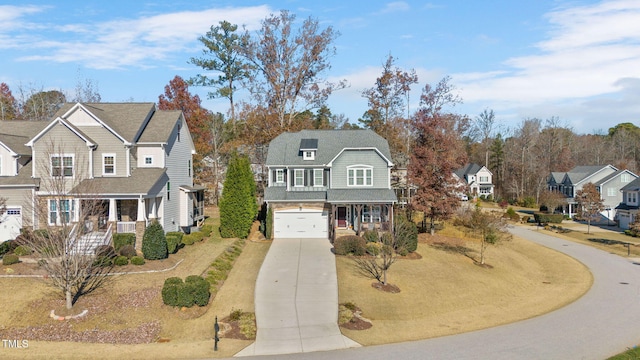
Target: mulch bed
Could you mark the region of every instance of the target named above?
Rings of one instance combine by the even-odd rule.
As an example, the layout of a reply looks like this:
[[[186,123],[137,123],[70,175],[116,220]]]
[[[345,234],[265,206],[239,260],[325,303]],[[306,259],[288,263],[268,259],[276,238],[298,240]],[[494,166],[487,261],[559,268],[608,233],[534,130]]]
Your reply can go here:
[[[360,318],[361,317],[354,316],[349,322],[339,325],[342,327],[351,330],[366,330],[372,327],[373,326],[371,322],[366,321]]]
[[[390,293],[398,293],[400,292],[400,288],[395,285],[391,284],[384,284],[379,282],[375,282],[371,284],[371,286],[381,291],[382,291]]]
[[[221,333],[220,337],[229,339],[248,340],[255,340],[245,336],[240,330],[239,321],[230,321],[228,316],[227,317],[218,322],[221,328]]]

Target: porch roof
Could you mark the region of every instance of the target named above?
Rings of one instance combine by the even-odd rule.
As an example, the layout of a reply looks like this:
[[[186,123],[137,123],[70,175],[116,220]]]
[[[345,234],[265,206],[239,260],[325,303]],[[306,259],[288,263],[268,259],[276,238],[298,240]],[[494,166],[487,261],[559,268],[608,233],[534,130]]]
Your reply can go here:
[[[98,195],[102,196],[113,195],[144,195],[149,194],[154,187],[162,181],[166,182],[168,178],[166,174],[166,170],[162,168],[139,168],[131,172],[131,177],[102,177],[91,179],[85,179],[70,192],[73,193],[79,193],[83,195]],[[89,189],[90,194],[84,194],[87,192],[81,189]]]
[[[330,203],[397,203],[397,198],[394,189],[331,189],[327,191],[327,201]]]
[[[327,191],[286,191],[286,187],[265,187],[264,197],[265,201],[269,202],[278,201],[320,201],[324,202],[327,198]]]

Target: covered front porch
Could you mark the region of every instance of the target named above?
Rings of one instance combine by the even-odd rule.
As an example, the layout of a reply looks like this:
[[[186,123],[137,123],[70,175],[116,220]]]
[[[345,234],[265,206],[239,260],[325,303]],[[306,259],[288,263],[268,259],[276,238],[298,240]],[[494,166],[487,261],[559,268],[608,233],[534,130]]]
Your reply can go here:
[[[341,203],[333,203],[331,207],[329,222],[329,236],[332,241],[337,237],[337,234],[344,234],[353,233],[358,235],[367,230],[390,231],[393,229],[393,223],[394,211],[392,203],[357,203],[353,204]]]

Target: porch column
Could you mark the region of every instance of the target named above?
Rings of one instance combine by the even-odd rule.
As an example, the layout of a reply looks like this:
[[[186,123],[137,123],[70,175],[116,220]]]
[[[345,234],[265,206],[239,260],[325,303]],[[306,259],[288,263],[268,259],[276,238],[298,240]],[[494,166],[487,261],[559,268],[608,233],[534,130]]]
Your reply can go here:
[[[361,226],[362,210],[363,205],[361,204],[357,204],[353,207],[355,208],[356,216],[356,220],[357,226],[356,231],[356,235],[360,235]]]
[[[146,219],[146,212],[145,201],[143,198],[139,198],[138,202],[137,211],[137,221],[141,221]]]
[[[337,214],[337,208],[335,204],[331,204],[330,223],[329,232],[330,230],[330,239],[332,243],[335,241],[335,233]]]
[[[393,235],[394,229],[394,213],[393,204],[389,204],[387,205],[389,217],[389,226],[390,226],[389,230]]]
[[[110,222],[116,222],[117,220],[117,208],[116,199],[109,199],[109,203],[108,220]]]
[[[152,219],[156,219],[157,217],[157,212],[156,208],[157,198],[154,198],[150,199],[150,211],[149,218]]]

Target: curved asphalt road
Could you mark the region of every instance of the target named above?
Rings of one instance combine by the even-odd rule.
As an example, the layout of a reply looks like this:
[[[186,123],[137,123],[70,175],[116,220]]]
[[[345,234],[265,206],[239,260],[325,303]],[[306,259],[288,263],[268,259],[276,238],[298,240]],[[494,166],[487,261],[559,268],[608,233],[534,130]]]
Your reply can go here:
[[[359,348],[345,350],[261,357],[261,359],[374,359],[551,359],[588,359],[601,360],[640,343],[640,266],[627,259],[586,246],[567,241],[524,228],[516,227],[510,230],[518,236],[562,252],[580,261],[590,269],[594,278],[594,285],[584,296],[573,303],[554,312],[534,318],[506,325],[468,333],[420,341]]]

